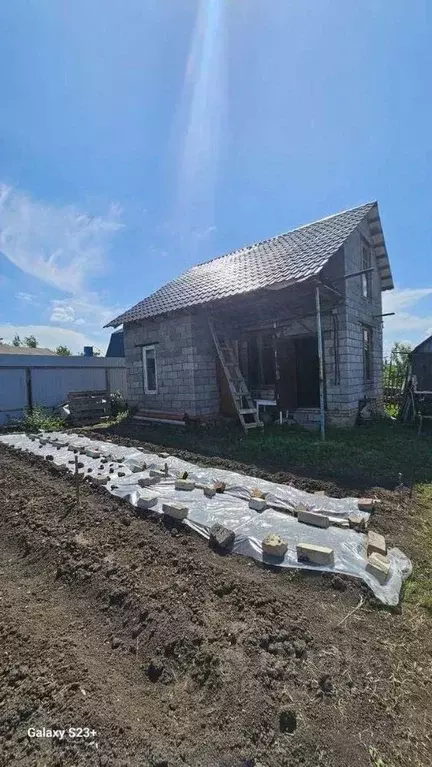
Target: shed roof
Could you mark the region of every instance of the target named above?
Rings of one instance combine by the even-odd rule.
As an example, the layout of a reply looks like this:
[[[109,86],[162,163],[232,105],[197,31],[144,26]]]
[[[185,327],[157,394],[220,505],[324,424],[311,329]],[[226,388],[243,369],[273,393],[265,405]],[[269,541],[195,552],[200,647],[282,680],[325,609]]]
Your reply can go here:
[[[53,351],[45,348],[37,347],[25,347],[21,346],[17,347],[12,345],[0,343],[0,354],[16,355],[45,356],[51,355],[52,356],[59,356]]]
[[[320,273],[333,254],[337,252],[351,233],[366,216],[369,221],[380,273],[382,290],[393,289],[393,282],[382,230],[377,203],[372,202],[331,216],[255,244],[245,247],[191,268],[182,275],[166,284],[154,293],[111,321],[107,326],[117,327],[118,325],[221,300],[262,289],[281,283],[292,284],[301,282]]]
[[[123,330],[117,330],[112,333],[106,353],[105,357],[125,357],[124,349],[124,345]]]
[[[428,352],[429,351],[427,347],[431,347],[432,349],[432,335],[431,335],[418,344],[415,348],[411,350],[410,354],[411,356],[417,353],[423,352],[424,351]]]

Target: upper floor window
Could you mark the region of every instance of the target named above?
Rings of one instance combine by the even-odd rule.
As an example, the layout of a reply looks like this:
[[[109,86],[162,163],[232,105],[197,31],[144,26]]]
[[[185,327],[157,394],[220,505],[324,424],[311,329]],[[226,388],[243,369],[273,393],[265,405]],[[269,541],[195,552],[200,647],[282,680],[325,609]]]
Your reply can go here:
[[[363,336],[363,358],[364,380],[367,381],[371,381],[373,376],[373,368],[372,345],[372,329],[367,326],[363,326],[362,330]]]
[[[157,393],[157,381],[156,358],[156,350],[155,346],[146,346],[142,348],[143,360],[144,386],[145,393]]]
[[[362,294],[366,299],[370,299],[372,296],[372,272],[366,272],[362,274]],[[371,252],[370,247],[363,243],[362,246],[362,268],[363,270],[371,268],[372,264]]]

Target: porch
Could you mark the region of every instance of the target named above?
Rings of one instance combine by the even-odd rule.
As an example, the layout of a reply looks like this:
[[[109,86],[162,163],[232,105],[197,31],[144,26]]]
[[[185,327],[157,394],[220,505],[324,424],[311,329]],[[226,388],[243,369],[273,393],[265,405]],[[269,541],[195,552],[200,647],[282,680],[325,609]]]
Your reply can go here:
[[[289,287],[284,286],[279,290],[268,290],[258,298],[243,296],[213,312],[211,316],[218,336],[228,341],[234,350],[240,371],[249,391],[260,420],[265,423],[281,422],[296,423],[306,427],[316,428],[320,422],[320,347],[322,363],[323,405],[326,409],[325,374],[330,371],[334,374],[338,366],[337,359],[339,354],[335,308],[338,298],[332,290],[321,284],[319,288],[319,312],[317,313],[317,284],[309,282]],[[233,390],[223,362],[217,358],[217,377],[220,396],[220,412],[226,416],[236,416],[238,412],[233,399]],[[331,333],[332,324],[337,333]]]

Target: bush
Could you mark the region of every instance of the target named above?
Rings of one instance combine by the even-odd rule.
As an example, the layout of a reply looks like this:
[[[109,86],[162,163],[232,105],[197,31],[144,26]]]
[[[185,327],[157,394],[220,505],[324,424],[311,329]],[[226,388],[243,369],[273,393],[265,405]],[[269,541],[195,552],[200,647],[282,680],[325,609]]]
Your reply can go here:
[[[122,393],[118,390],[110,394],[111,411],[112,417],[116,418],[119,414],[127,412],[128,408],[128,405],[124,398]]]
[[[47,431],[54,431],[62,429],[64,427],[65,421],[60,416],[52,414],[52,413],[41,406],[34,406],[32,410],[27,410],[26,413],[23,425],[26,431],[36,431],[40,430]]]

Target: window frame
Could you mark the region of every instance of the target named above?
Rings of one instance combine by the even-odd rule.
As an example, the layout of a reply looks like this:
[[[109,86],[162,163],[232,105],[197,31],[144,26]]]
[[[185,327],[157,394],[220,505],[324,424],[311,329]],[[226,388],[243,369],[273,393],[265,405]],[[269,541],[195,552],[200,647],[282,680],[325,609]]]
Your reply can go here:
[[[370,383],[374,381],[373,360],[373,328],[364,324],[362,327],[362,344],[363,366],[363,378],[366,383]]]
[[[150,344],[148,345],[143,345],[142,348],[143,375],[144,394],[158,394],[158,382],[157,365],[156,348],[155,344]],[[148,385],[148,378],[147,355],[148,351],[154,351],[155,383],[155,389],[150,389]]]

